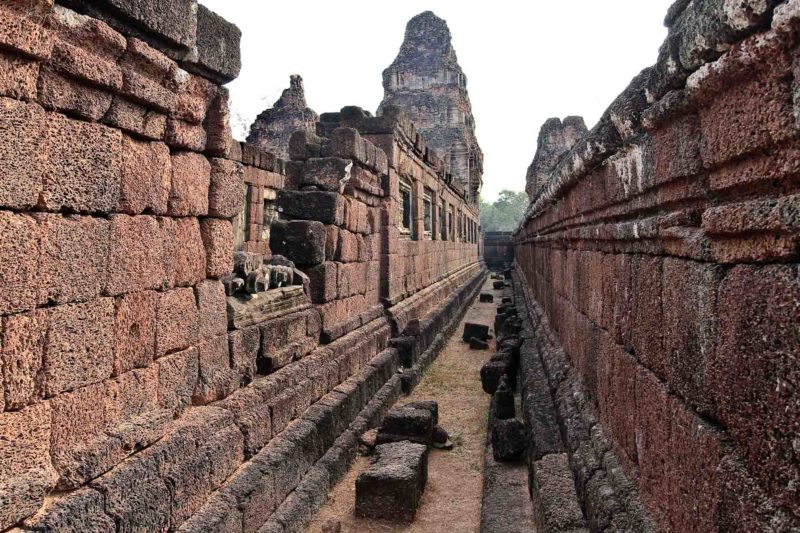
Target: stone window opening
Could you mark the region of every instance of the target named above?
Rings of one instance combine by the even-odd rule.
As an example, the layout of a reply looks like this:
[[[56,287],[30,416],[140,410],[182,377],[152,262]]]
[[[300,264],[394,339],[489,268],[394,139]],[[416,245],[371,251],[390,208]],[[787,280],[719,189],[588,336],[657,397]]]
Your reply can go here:
[[[271,198],[265,198],[263,202],[263,219],[262,240],[265,242],[269,242],[270,238],[270,231],[272,223],[278,220],[278,213],[274,192]]]
[[[433,223],[433,208],[432,197],[427,191],[423,196],[423,223],[424,235],[426,239],[432,239]]]
[[[441,240],[445,241],[448,240],[447,229],[447,219],[446,208],[443,200],[439,208],[439,214],[440,230]]]
[[[397,223],[401,234],[408,237],[413,237],[412,214],[412,191],[410,185],[403,181],[400,181],[400,203],[398,211],[398,219]]]

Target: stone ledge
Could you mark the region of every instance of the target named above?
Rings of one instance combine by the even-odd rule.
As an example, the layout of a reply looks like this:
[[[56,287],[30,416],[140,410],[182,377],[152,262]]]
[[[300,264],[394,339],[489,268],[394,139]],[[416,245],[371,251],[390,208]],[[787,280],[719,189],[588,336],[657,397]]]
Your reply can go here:
[[[513,275],[514,295],[519,314],[523,319],[523,339],[535,339],[543,360],[542,364],[549,386],[551,397],[555,391],[567,390],[569,402],[554,401],[556,418],[569,460],[569,464],[582,509],[591,530],[604,530],[608,527],[632,531],[653,532],[657,530],[647,510],[641,502],[632,482],[623,473],[615,454],[603,433],[602,427],[587,402],[583,400],[580,382],[574,376],[574,370],[562,350],[556,350],[553,341],[555,337],[544,322],[538,319],[542,314],[529,292],[518,266]],[[523,404],[523,411],[527,410],[527,406]],[[550,355],[547,361],[545,352]]]

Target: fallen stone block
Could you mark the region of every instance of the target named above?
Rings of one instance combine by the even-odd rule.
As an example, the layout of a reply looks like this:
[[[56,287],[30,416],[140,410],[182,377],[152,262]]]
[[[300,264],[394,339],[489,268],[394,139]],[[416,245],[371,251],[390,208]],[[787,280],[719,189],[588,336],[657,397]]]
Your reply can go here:
[[[417,400],[419,401],[410,402],[404,405],[405,408],[421,409],[430,411],[432,416],[432,423],[435,427],[438,423],[438,402],[431,400]]]
[[[506,285],[507,284],[503,281],[494,281],[493,284],[493,289],[498,290],[499,290],[503,289]]]
[[[423,445],[406,442],[378,445],[376,458],[367,470],[360,474],[356,481],[356,498],[355,511],[358,516],[373,518],[404,521],[412,521],[420,502],[427,478],[428,447]]]
[[[525,432],[523,423],[515,419],[509,419],[507,420],[497,420],[492,429],[491,440],[494,459],[501,462],[518,460],[525,451]]]
[[[479,339],[484,341],[488,338],[489,332],[489,326],[487,325],[471,323],[465,323],[462,338],[463,342],[469,342],[471,338]]]
[[[433,418],[430,410],[402,407],[391,409],[385,416],[377,435],[376,444],[382,444],[403,441],[409,441],[420,444],[431,445],[433,433]]]
[[[503,376],[497,389],[493,395],[491,407],[491,415],[494,419],[501,420],[512,419],[515,415],[515,410],[514,395],[509,383],[508,376]]]
[[[480,372],[482,388],[488,394],[493,394],[499,386],[502,377],[506,375],[508,368],[508,363],[503,360],[496,360],[494,361],[490,361],[483,365]]]
[[[494,301],[494,297],[492,294],[486,293],[481,293],[479,299],[480,302],[485,303],[491,303]]]
[[[469,342],[470,349],[477,350],[486,350],[489,348],[489,344],[486,341],[472,337]]]
[[[501,301],[502,304],[508,304],[513,305],[513,298],[511,297],[503,297]]]

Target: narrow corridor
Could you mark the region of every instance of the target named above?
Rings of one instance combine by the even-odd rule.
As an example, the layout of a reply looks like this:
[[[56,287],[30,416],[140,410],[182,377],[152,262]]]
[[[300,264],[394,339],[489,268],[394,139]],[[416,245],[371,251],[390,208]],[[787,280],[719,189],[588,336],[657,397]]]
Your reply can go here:
[[[448,431],[454,446],[452,450],[432,450],[429,461],[429,477],[420,508],[412,524],[400,524],[378,520],[358,518],[355,514],[355,479],[368,465],[371,458],[359,456],[348,473],[332,490],[329,501],[314,518],[307,531],[311,533],[320,533],[325,522],[340,521],[343,533],[452,531],[462,533],[479,532],[487,417],[490,396],[482,391],[480,379],[480,367],[494,354],[494,338],[490,342],[490,350],[480,351],[472,350],[461,339],[464,321],[492,325],[502,290],[492,290],[492,279],[487,279],[482,291],[495,294],[495,303],[480,303],[476,298],[438,357],[425,373],[422,380],[410,396],[400,400],[400,404],[418,400],[436,400],[439,405],[439,424]]]

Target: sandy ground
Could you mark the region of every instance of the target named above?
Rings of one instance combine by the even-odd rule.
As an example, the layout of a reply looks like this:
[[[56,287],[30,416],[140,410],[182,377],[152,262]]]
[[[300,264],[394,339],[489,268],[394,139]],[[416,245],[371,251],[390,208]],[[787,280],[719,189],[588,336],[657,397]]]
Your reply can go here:
[[[451,451],[432,450],[429,461],[429,477],[420,508],[413,523],[405,525],[370,519],[357,518],[354,513],[355,503],[355,479],[369,464],[369,457],[358,457],[348,473],[333,489],[328,502],[313,519],[306,532],[319,533],[325,521],[340,521],[343,533],[382,532],[440,532],[467,533],[479,531],[483,475],[483,457],[486,434],[486,420],[490,397],[482,391],[479,372],[481,367],[490,357],[494,350],[493,340],[490,351],[474,351],[461,341],[464,321],[487,324],[492,327],[501,292],[492,290],[491,280],[487,280],[482,290],[495,295],[495,303],[480,303],[476,298],[464,319],[434,363],[429,368],[418,386],[409,397],[400,400],[401,404],[416,400],[433,399],[439,403],[439,424],[449,432],[454,447]]]

